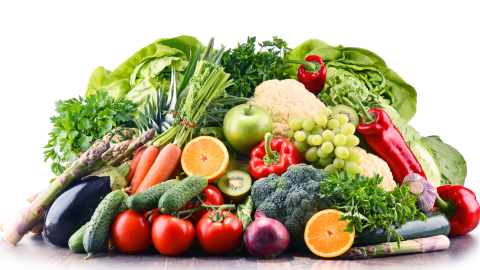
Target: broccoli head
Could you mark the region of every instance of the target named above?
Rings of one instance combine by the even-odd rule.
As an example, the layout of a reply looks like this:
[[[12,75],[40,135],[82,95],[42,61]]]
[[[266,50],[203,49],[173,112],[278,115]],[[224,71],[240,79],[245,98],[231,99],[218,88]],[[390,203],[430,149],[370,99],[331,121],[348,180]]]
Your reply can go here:
[[[290,247],[295,249],[302,250],[307,249],[304,239],[304,233],[305,227],[309,219],[316,213],[322,210],[331,209],[333,204],[332,198],[321,198],[316,195],[320,190],[320,183],[330,176],[323,170],[314,168],[313,166],[304,164],[290,165],[286,172],[280,176],[273,174],[255,181],[251,189],[251,194],[255,207],[267,216],[283,223],[290,233]]]

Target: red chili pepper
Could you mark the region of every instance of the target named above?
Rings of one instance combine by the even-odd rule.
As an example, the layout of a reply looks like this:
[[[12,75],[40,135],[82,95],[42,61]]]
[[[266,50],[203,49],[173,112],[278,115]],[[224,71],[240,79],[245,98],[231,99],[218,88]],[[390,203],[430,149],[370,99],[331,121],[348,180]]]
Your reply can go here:
[[[256,147],[252,151],[250,156],[249,169],[250,173],[255,180],[268,176],[273,173],[280,175],[286,172],[289,166],[295,164],[306,163],[306,161],[301,154],[291,142],[283,138],[277,139],[272,139],[272,133],[267,133],[264,140]]]
[[[308,91],[312,93],[316,96],[323,90],[325,84],[327,72],[327,68],[323,64],[322,58],[316,55],[311,55],[306,57],[304,61],[302,60],[284,60],[284,63],[290,63],[301,64],[298,69],[297,72],[298,81],[302,83]]]
[[[465,234],[473,230],[478,226],[480,219],[480,207],[475,195],[474,192],[467,188],[459,185],[445,185],[443,186],[437,187],[437,196],[434,208],[438,207],[438,209],[446,215],[450,222],[450,226],[451,226],[449,235],[458,235]]]
[[[351,94],[357,101],[364,112],[364,116],[361,123],[357,127],[358,132],[360,133],[371,148],[383,159],[387,162],[392,172],[394,180],[401,185],[405,177],[406,176],[411,173],[416,173],[427,179],[425,174],[419,162],[411,150],[405,142],[403,137],[391,120],[387,113],[383,110],[376,108],[371,108],[368,112],[358,100],[355,94]]]

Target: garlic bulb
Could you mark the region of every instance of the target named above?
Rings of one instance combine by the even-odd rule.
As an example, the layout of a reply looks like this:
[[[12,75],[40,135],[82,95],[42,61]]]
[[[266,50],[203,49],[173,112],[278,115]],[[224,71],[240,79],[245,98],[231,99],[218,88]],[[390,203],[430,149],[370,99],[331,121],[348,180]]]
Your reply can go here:
[[[437,197],[437,192],[436,188],[420,175],[415,173],[410,173],[404,178],[402,186],[409,183],[410,185],[411,194],[415,195],[420,194],[416,202],[416,206],[423,212],[427,212],[432,209],[435,203],[436,195]]]

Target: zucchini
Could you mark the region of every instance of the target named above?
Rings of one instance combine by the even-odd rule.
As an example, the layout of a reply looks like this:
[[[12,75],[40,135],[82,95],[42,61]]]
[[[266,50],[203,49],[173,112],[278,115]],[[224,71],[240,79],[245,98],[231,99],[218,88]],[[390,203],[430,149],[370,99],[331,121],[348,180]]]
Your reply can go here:
[[[407,221],[405,225],[395,229],[394,225],[391,226],[406,240],[442,235],[448,236],[450,229],[450,224],[447,218],[441,212],[429,212],[424,214],[427,218],[427,222],[423,222],[416,218],[412,221]],[[388,242],[395,242],[393,234],[388,241],[388,233],[382,228],[371,231],[366,229],[360,233],[356,232],[353,245],[355,247],[373,245]]]
[[[120,190],[116,190],[109,193],[102,201],[96,209],[91,219],[87,224],[83,240],[83,246],[88,255],[85,259],[91,258],[91,256],[100,252],[107,239],[110,226],[117,215],[119,213],[126,208],[126,200],[128,196],[126,193]]]
[[[128,208],[136,212],[141,212],[141,213],[152,210],[157,208],[160,197],[167,191],[171,188],[182,181],[176,180],[168,180],[168,181],[155,185],[139,193],[133,195],[128,198],[127,203]]]
[[[68,245],[71,250],[75,253],[84,253],[85,251],[84,247],[83,246],[83,239],[86,228],[88,224],[87,222],[85,225],[84,225],[78,230],[69,238]]]
[[[160,198],[158,205],[159,211],[165,214],[169,214],[173,212],[177,211],[189,201],[202,192],[206,187],[209,183],[205,175],[197,174],[186,178],[176,185],[164,193]]]

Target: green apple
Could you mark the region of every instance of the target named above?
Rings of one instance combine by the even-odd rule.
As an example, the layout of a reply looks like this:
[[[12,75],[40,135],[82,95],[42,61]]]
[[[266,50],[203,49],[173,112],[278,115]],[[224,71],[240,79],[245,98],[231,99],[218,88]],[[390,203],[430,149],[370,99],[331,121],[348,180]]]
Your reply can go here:
[[[229,110],[225,116],[223,123],[223,129],[225,137],[228,142],[235,151],[241,154],[250,154],[251,150],[261,142],[264,138],[266,133],[268,132],[272,133],[273,123],[269,113],[259,106],[247,104],[241,104]]]

